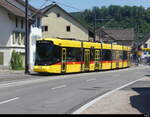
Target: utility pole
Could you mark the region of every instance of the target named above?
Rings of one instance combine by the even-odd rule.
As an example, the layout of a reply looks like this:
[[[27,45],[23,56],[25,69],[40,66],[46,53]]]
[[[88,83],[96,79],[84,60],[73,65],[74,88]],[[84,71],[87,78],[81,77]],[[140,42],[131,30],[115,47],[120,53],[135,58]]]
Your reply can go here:
[[[96,10],[94,13],[94,43],[96,40]]]
[[[97,26],[96,28],[97,22],[98,21],[109,21],[114,19],[97,19],[96,14],[96,8],[94,11],[94,43],[96,40],[96,30]]]
[[[30,73],[29,70],[29,25],[28,12],[28,0],[25,0],[25,74],[29,74]]]

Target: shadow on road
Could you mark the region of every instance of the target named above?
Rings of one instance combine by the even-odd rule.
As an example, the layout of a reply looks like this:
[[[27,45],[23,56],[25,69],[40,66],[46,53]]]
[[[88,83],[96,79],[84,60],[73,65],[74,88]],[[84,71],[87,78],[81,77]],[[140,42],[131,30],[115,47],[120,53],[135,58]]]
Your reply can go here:
[[[131,88],[138,93],[139,93],[139,95],[133,96],[130,97],[130,102],[132,106],[133,107],[140,111],[142,114],[148,114],[149,116],[150,112],[150,88],[148,87],[143,87],[141,88]]]
[[[83,73],[81,74],[85,73],[89,73],[100,72],[102,71],[90,71],[86,72],[82,72],[68,73],[58,73],[60,74],[54,73],[31,73],[28,75],[37,76],[55,76],[68,75],[73,75]],[[104,71],[103,70],[103,72],[104,72]]]
[[[54,73],[31,73],[28,75],[37,76],[55,76],[66,75],[70,75],[84,73],[92,73],[96,72],[94,73],[99,72],[104,72],[116,70],[120,70],[124,68],[119,68],[117,69],[104,70],[92,71],[86,71],[82,72],[68,73],[58,73],[60,74]]]
[[[150,77],[150,75],[145,75],[146,77]]]

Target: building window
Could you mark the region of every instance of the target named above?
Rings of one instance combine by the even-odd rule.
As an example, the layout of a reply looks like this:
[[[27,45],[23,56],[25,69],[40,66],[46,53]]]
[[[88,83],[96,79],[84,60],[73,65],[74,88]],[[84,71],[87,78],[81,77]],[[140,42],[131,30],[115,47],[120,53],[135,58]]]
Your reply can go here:
[[[58,12],[57,15],[58,19],[60,16],[60,14]]]
[[[14,45],[15,43],[15,33],[13,33],[12,42]]]
[[[24,26],[24,19],[22,17],[21,22],[21,27],[23,30]]]
[[[22,43],[22,37],[20,36],[22,36],[20,32],[19,34],[18,43],[20,46]]]
[[[48,31],[48,26],[42,26],[42,32],[47,31]]]
[[[13,39],[12,37],[13,41],[13,44],[24,45],[25,35],[25,33],[23,32],[14,32],[13,35]]]
[[[20,37],[19,32],[16,32],[15,37],[16,43],[19,44],[19,41]]]
[[[13,32],[13,44],[16,44],[19,37],[18,32]]]
[[[18,26],[18,18],[16,16],[16,29]]]
[[[66,31],[68,32],[72,31],[71,30],[70,26],[66,26]]]
[[[24,45],[25,45],[25,33],[21,33],[21,44]]]
[[[144,48],[147,48],[147,44],[144,44]]]
[[[4,59],[4,55],[3,52],[0,52],[0,65],[1,65],[5,64],[3,63]]]

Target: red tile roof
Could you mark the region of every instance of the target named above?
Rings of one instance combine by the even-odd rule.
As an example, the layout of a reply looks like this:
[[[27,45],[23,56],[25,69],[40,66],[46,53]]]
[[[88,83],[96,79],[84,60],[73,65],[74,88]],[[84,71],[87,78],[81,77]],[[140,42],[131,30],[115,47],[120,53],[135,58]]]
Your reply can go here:
[[[24,17],[25,17],[25,13],[20,9],[15,6],[7,1],[8,0],[0,0],[0,7],[2,7],[6,9],[8,11],[12,13],[17,16]]]

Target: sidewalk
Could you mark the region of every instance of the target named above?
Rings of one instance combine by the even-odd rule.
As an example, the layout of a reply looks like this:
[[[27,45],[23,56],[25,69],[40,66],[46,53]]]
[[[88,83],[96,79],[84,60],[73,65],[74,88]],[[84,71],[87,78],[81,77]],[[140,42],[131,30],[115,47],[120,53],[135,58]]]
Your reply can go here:
[[[15,71],[13,70],[0,70],[0,83],[11,82],[15,81],[26,80],[36,78],[38,77],[35,75],[31,75],[33,76],[24,74],[24,70]],[[36,73],[32,71],[31,70],[31,74],[38,74]]]
[[[137,81],[134,83],[119,90],[112,93],[111,94],[104,97],[93,104],[80,113],[77,114],[144,114],[149,115],[150,113],[150,77],[145,77],[144,79]]]

